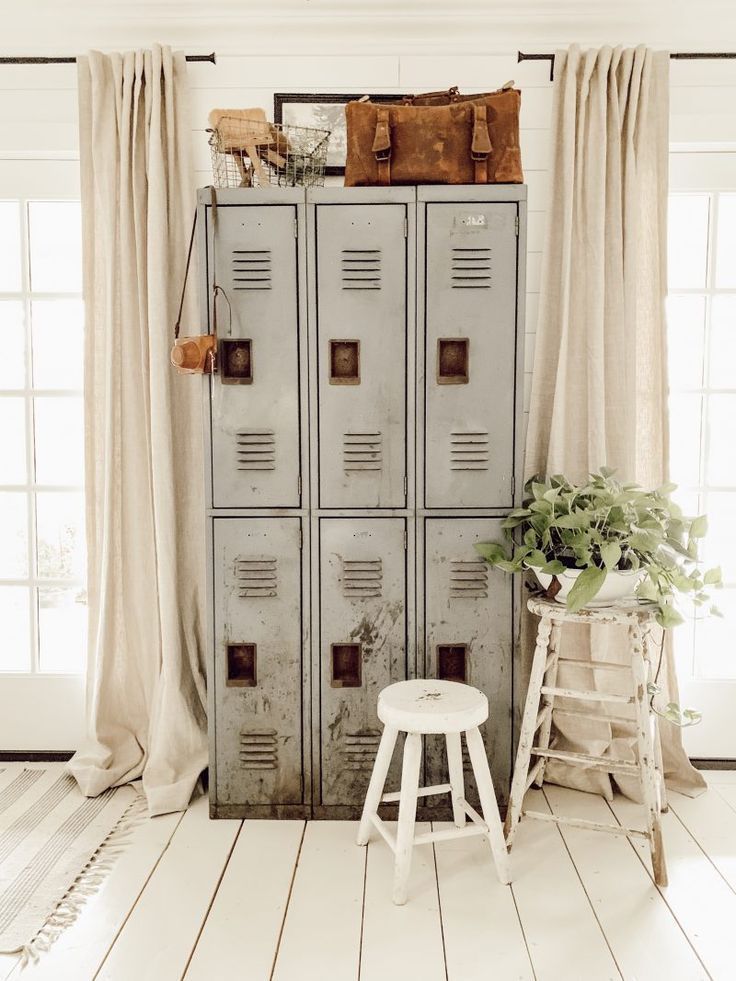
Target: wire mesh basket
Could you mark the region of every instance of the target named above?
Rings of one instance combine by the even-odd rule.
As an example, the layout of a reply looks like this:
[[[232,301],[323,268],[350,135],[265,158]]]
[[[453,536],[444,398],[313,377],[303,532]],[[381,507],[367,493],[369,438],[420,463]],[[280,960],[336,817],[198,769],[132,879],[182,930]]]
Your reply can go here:
[[[323,186],[330,131],[321,129],[271,123],[263,119],[224,115],[220,117],[215,128],[209,130],[214,185],[219,188],[262,186],[270,184],[284,187],[305,186]]]

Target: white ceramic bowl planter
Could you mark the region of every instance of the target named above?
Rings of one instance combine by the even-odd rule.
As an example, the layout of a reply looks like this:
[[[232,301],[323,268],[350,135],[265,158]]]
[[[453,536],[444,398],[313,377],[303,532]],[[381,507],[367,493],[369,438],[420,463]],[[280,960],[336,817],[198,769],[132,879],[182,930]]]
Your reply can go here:
[[[627,599],[633,599],[637,587],[644,575],[644,570],[628,571],[611,570],[607,574],[601,589],[596,595],[586,606],[590,608],[598,608],[610,606]],[[584,570],[580,569],[567,569],[557,577],[561,587],[554,599],[564,605],[570,591],[578,577]],[[545,590],[549,587],[553,577],[535,570],[535,575]]]

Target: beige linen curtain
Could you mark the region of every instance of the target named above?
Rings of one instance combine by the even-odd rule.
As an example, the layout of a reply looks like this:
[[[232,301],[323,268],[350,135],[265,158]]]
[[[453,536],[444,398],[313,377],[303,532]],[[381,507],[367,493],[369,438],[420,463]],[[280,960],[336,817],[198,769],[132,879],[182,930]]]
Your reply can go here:
[[[185,808],[207,762],[204,670],[202,661],[204,553],[200,392],[196,379],[175,375],[168,362],[193,208],[186,64],[182,55],[156,45],[152,50],[109,55],[93,52],[78,60],[86,325],[85,356],[85,412],[89,614],[88,741],[69,764],[83,792],[89,796],[141,777],[151,815]]]
[[[551,192],[540,299],[525,466],[527,475],[562,473],[577,481],[602,465],[616,467],[620,477],[654,487],[666,480],[668,462],[667,379],[665,313],[668,164],[669,55],[642,47],[582,51],[576,45],[555,55]],[[628,726],[557,719],[557,747],[633,760],[633,735]],[[568,627],[563,632],[563,656],[619,660],[626,657],[625,628]],[[661,726],[667,783],[679,791],[696,792],[705,785],[686,757],[677,728],[662,720]],[[611,794],[609,776],[551,763],[545,773],[550,781]],[[559,683],[567,687],[609,686],[611,672],[567,667],[560,670]],[[676,683],[670,645],[666,643],[661,678],[671,699],[676,699]],[[616,778],[624,791],[636,796],[636,787]],[[523,627],[527,636],[537,626],[528,617]]]

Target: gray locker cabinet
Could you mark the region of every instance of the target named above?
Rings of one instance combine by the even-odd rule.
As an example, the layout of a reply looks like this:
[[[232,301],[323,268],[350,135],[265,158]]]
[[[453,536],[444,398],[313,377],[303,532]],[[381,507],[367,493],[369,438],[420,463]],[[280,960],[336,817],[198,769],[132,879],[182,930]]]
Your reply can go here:
[[[406,203],[320,204],[316,205],[316,307],[319,439],[319,505],[324,508],[404,507],[406,503],[407,301],[407,204]]]
[[[322,518],[319,523],[320,575],[320,650],[321,724],[321,805],[352,805],[359,810],[364,798],[382,730],[376,715],[377,696],[384,686],[407,678],[406,525],[404,518]],[[388,780],[399,781],[400,763],[397,753]]]
[[[517,289],[517,254],[518,204],[514,202],[429,202],[425,207],[426,249],[424,256],[425,361],[425,456],[426,508],[510,508],[513,499]]]
[[[214,672],[216,715],[216,741],[217,804],[227,806],[300,804],[303,800],[302,697],[301,522],[298,517],[269,518],[214,518],[213,542],[215,659]]]
[[[232,325],[226,300],[217,298],[218,341],[218,374],[211,387],[213,507],[298,507],[300,503],[300,337],[296,230],[297,208],[292,204],[245,204],[238,206],[219,205],[215,223],[208,208],[210,272],[209,293],[212,306],[212,287],[215,282],[224,289],[232,309]]]
[[[462,518],[429,517],[424,524],[425,595],[424,604],[425,673],[427,677],[468,683],[482,690],[489,699],[489,720],[480,728],[488,753],[497,796],[503,803],[507,801],[512,753],[511,738],[512,673],[514,626],[512,577],[491,568],[479,558],[473,547],[475,542],[502,540],[501,518]],[[426,775],[429,783],[444,783],[448,780],[444,739],[426,738]],[[464,740],[463,753],[466,780],[471,798],[477,799]]]

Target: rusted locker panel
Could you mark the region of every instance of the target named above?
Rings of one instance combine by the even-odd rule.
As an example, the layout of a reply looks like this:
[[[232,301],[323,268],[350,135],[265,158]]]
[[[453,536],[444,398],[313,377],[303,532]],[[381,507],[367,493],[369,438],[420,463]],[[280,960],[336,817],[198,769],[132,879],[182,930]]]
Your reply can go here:
[[[367,203],[363,204],[317,204],[316,209],[316,285],[319,441],[319,505],[328,508],[359,507],[404,507],[406,500],[407,297],[407,273],[406,204]]]
[[[321,805],[362,805],[382,729],[376,715],[377,696],[383,687],[407,677],[407,638],[405,520],[401,518],[321,518],[320,523],[320,654],[321,716],[320,738],[321,754]],[[389,780],[399,780],[400,761],[396,752]]]
[[[217,805],[300,804],[303,799],[302,756],[302,701],[301,523],[299,518],[214,518],[213,548],[214,594]]]
[[[298,507],[300,503],[299,329],[297,275],[296,205],[243,205],[218,207],[215,228],[210,228],[209,257],[210,294],[215,283],[226,293],[209,302],[217,304],[218,370],[211,383],[213,507]]]
[[[480,507],[499,508],[512,506],[512,477],[514,470],[514,423],[517,272],[517,226],[518,206],[516,202],[489,203],[435,202],[426,204],[426,251],[424,255],[425,356],[425,469],[426,507]]]
[[[472,546],[475,542],[501,540],[501,518],[450,518],[438,517],[425,520],[425,593],[424,604],[426,676],[471,684],[484,692],[489,700],[489,720],[481,729],[488,754],[497,795],[500,801],[506,802],[510,783],[511,745],[513,623],[512,578],[482,562]],[[428,737],[426,741],[427,783],[446,783],[447,771],[444,740]],[[475,798],[475,786],[464,740],[463,756],[470,796]]]

